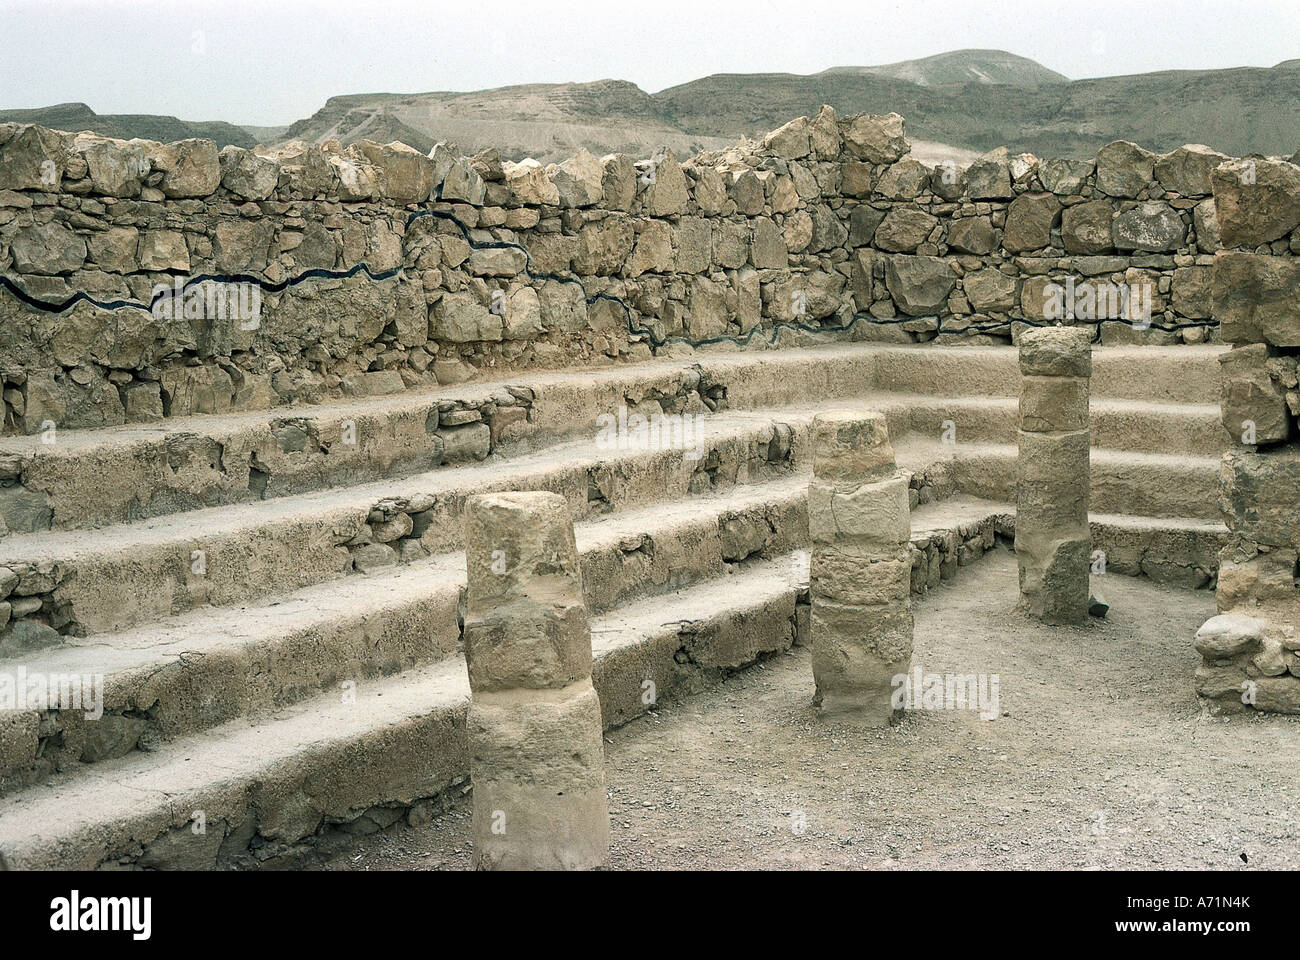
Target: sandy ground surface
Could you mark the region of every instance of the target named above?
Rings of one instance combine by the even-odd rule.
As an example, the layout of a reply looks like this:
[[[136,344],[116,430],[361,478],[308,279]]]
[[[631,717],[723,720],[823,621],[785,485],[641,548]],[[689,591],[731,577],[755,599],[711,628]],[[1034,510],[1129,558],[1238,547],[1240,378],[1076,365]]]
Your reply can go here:
[[[1000,547],[916,606],[915,663],[927,672],[998,674],[999,717],[987,721],[971,710],[916,710],[889,730],[866,730],[814,716],[809,651],[802,647],[752,667],[699,696],[661,708],[605,736],[612,830],[612,865],[618,869],[809,869],[1146,868],[1295,869],[1300,866],[1300,718],[1240,715],[1217,719],[1203,712],[1192,690],[1194,630],[1214,612],[1213,592],[1177,589],[1116,575],[1096,579],[1111,607],[1109,618],[1075,628],[1044,628],[1015,616],[1015,555]],[[466,869],[471,858],[469,798],[444,817],[414,829],[404,822],[358,842],[323,866],[327,869]]]

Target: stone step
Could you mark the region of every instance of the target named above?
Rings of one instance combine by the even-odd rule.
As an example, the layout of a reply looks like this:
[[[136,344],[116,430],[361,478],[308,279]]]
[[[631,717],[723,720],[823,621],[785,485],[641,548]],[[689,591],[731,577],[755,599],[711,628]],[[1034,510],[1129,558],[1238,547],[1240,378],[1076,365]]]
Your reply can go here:
[[[51,444],[41,436],[0,438],[0,495],[0,514],[11,532],[79,528],[151,518],[187,510],[253,501],[418,473],[437,466],[485,458],[496,448],[518,455],[564,438],[595,435],[598,415],[620,409],[678,412],[706,416],[715,408],[746,410],[785,406],[817,396],[823,405],[850,398],[910,403],[919,417],[946,405],[963,437],[990,442],[1014,440],[1015,406],[997,405],[994,425],[984,429],[977,398],[1015,398],[1020,380],[1015,350],[1007,348],[853,345],[661,360],[592,372],[520,375],[519,379],[268,411],[173,418],[159,424],[59,431]],[[1223,448],[1224,437],[1210,421],[1217,420],[1219,348],[1099,348],[1094,355],[1095,444],[1120,448],[1203,453]],[[928,422],[914,429],[938,429]]]
[[[39,615],[64,633],[84,636],[119,630],[202,606],[246,602],[269,593],[289,591],[351,572],[361,572],[460,548],[462,540],[461,510],[465,497],[478,492],[506,490],[551,490],[566,496],[574,520],[651,503],[662,503],[732,486],[789,476],[801,462],[809,411],[784,424],[780,415],[731,413],[710,419],[701,426],[698,448],[682,449],[605,450],[593,437],[558,443],[542,451],[487,463],[449,467],[405,478],[245,504],[204,509],[104,528],[14,535],[0,541],[0,563],[22,577],[14,595],[28,604],[41,599]]]
[[[1093,447],[1091,454],[1091,481],[1090,504],[1093,512],[1140,517],[1175,518],[1216,521],[1220,518],[1218,481],[1219,457],[1158,454]],[[1014,444],[956,444],[946,458],[934,456],[933,451],[909,451],[909,463],[929,464],[921,467],[927,477],[920,486],[934,485],[937,491],[954,488],[975,497],[1000,502],[1015,502],[1018,452]]]
[[[1218,404],[1220,375],[1218,359],[1227,346],[1118,346],[1093,348],[1091,394],[1096,398],[1182,404]],[[932,347],[880,346],[871,382],[874,389],[910,393],[935,393],[946,396],[1017,396],[1020,376],[1016,347]]]
[[[192,869],[284,862],[306,851],[332,824],[345,831],[374,830],[463,788],[468,772],[464,724],[468,685],[463,658],[457,656],[359,684],[350,698],[332,691],[256,719],[242,718],[158,747],[105,762],[81,776],[60,776],[0,800],[0,852],[12,869],[91,869],[102,865]],[[680,698],[770,653],[786,649],[799,637],[801,586],[792,581],[793,562],[786,558],[758,564],[673,594],[646,600],[592,620],[595,683],[608,727],[623,723],[659,702]]]
[[[255,604],[204,608],[154,623],[2,661],[4,672],[102,678],[104,719],[91,723],[74,711],[43,717],[35,710],[14,721],[0,753],[0,794],[42,778],[57,769],[69,770],[107,760],[243,716],[254,716],[350,682],[360,684],[454,654],[461,645],[460,623],[465,582],[465,555],[458,551],[367,574],[317,584]],[[634,599],[674,591],[795,550],[806,543],[806,476],[795,477],[714,495],[593,518],[575,526],[588,609],[599,615]]]
[[[750,413],[731,412],[715,416],[702,425],[699,459],[687,459],[680,450],[602,452],[592,440],[563,442],[540,452],[488,464],[445,468],[409,478],[249,504],[207,509],[98,530],[16,535],[0,541],[0,565],[20,574],[15,615],[37,622],[22,629],[42,643],[59,642],[43,625],[67,635],[88,636],[123,629],[205,605],[228,605],[458,548],[461,544],[460,510],[466,495],[487,490],[528,489],[552,490],[566,496],[575,519],[787,476],[808,469],[804,453],[812,408]],[[1217,518],[1217,459],[1094,449],[1093,454],[1093,506],[1100,512],[1162,517]],[[944,443],[910,434],[896,443],[900,466],[911,471],[918,505],[962,492],[997,502],[1014,501],[1017,453],[1012,444]]]
[[[338,686],[400,671],[453,653],[460,643],[459,616],[463,603],[465,557],[458,551],[363,576],[325,582],[259,604],[197,610],[159,623],[79,641],[5,662],[4,670],[73,676],[104,675],[104,720],[89,725],[76,713],[43,718],[34,712],[12,727],[0,763],[0,794],[47,776],[51,771],[95,763],[242,716],[270,710]],[[726,493],[594,518],[575,526],[587,602],[593,613],[716,577],[807,545],[806,474],[767,483],[735,487]],[[1225,531],[1220,523],[1098,516],[1093,521],[1094,547],[1109,554],[1109,571],[1199,586],[1209,583]],[[1014,506],[961,496],[916,507],[912,515],[913,591],[922,596],[1014,531]]]

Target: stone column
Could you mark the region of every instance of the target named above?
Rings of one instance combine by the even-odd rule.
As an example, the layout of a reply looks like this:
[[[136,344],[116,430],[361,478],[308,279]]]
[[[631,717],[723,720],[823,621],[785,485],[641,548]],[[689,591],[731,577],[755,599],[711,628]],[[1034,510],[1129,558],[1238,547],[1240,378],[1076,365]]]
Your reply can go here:
[[[467,721],[473,788],[474,867],[478,869],[592,869],[608,866],[609,822],[605,787],[601,707],[591,679],[592,649],[572,523],[563,496],[544,492],[513,492],[473,496],[466,503],[467,608],[463,633],[472,698]]]
[[[1048,624],[1076,623],[1085,620],[1088,612],[1091,539],[1089,526],[1090,460],[1089,392],[1091,369],[1091,348],[1087,329],[1070,327],[1051,327],[1022,332],[1019,343],[1019,360],[1022,378],[1019,406],[1020,418],[1015,549],[1019,567],[1020,609]]]
[[[896,468],[883,414],[836,411],[817,415],[812,425],[813,475],[808,498],[809,529],[812,546],[810,569],[810,627],[816,704],[822,712],[852,714],[877,724],[888,724],[894,715],[894,677],[908,674],[912,654],[913,620],[910,604],[910,513],[907,480]]]

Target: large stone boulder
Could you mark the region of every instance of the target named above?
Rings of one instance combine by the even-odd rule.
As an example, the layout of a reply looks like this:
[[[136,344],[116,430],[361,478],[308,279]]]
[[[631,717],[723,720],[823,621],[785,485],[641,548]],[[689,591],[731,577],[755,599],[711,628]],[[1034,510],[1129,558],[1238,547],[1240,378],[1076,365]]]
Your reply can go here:
[[[503,337],[503,320],[500,315],[489,310],[472,291],[467,291],[445,293],[431,310],[429,335],[431,339],[454,343],[464,343],[484,341],[500,341]]]
[[[1253,343],[1264,342],[1283,347],[1300,347],[1300,260],[1237,252],[1217,254],[1213,269],[1213,315],[1220,320],[1222,340],[1229,343]]]
[[[216,191],[221,181],[221,171],[218,151],[215,141],[195,138],[157,146],[154,150],[153,166],[164,173],[160,188],[166,197],[174,199],[207,197]]]
[[[763,147],[785,160],[801,159],[812,151],[808,117],[800,117],[767,134],[763,141]]]
[[[905,122],[903,117],[895,112],[881,116],[859,114],[844,119],[840,124],[845,147],[852,156],[876,164],[891,164],[910,151],[910,145],[905,137]]]
[[[1221,386],[1221,416],[1224,427],[1238,442],[1265,445],[1287,440],[1290,430],[1290,418],[1286,402],[1286,394],[1279,383],[1270,376],[1268,347],[1262,343],[1237,346],[1219,357],[1222,369]]]
[[[1010,252],[1021,252],[1041,249],[1050,245],[1052,228],[1061,212],[1062,204],[1052,193],[1024,193],[1014,199],[1008,208],[1002,244]]]
[[[1123,198],[1137,197],[1139,193],[1150,186],[1153,180],[1156,155],[1129,141],[1115,141],[1101,148],[1096,157],[1096,183],[1098,190],[1109,196]]]
[[[936,257],[916,256],[894,256],[887,259],[885,267],[886,287],[899,309],[910,316],[917,316],[936,313],[945,307],[949,296],[956,285],[957,276],[950,265],[944,260]]]
[[[51,192],[58,191],[67,166],[67,135],[32,124],[0,124],[0,190],[40,190]]]
[[[587,207],[599,203],[603,196],[604,166],[600,160],[584,148],[577,154],[551,169],[550,174],[557,191],[559,205],[566,207]]]
[[[221,186],[245,200],[254,201],[270,198],[277,186],[279,177],[279,166],[274,160],[258,155],[252,151],[232,145],[228,145],[219,152],[219,163],[221,171]]]
[[[948,229],[947,243],[955,251],[977,255],[985,255],[990,253],[997,247],[999,238],[998,232],[992,225],[990,218],[986,216],[958,218],[952,221]]]
[[[419,151],[403,143],[395,141],[385,145],[362,139],[350,148],[378,171],[378,191],[379,197],[397,204],[421,203],[428,199],[435,188],[434,177],[434,166],[431,160]]]
[[[1167,203],[1154,201],[1141,203],[1115,217],[1112,226],[1112,237],[1116,249],[1127,251],[1160,252],[1173,251],[1182,246],[1186,235],[1186,228],[1179,214]]]
[[[1014,307],[1016,300],[1017,282],[1015,278],[1007,275],[996,269],[989,268],[970,272],[963,279],[963,291],[971,306],[982,312],[1008,312]]]
[[[1283,237],[1300,225],[1300,167],[1285,161],[1276,161],[1259,158],[1247,158],[1224,163],[1213,169],[1212,180],[1222,246],[1227,248],[1243,246],[1254,247]]]
[[[258,151],[258,155],[277,163],[289,194],[295,198],[304,199],[330,196],[336,191],[337,176],[332,165],[321,147],[317,144],[294,139],[273,151]]]
[[[559,191],[540,162],[532,158],[528,158],[518,163],[506,162],[502,165],[505,183],[509,189],[511,202],[515,204],[554,205],[559,204]]]
[[[1114,210],[1110,202],[1103,200],[1095,200],[1073,205],[1063,212],[1061,231],[1063,244],[1067,252],[1077,254],[1095,254],[1109,251],[1112,246],[1112,224]]]
[[[442,186],[441,199],[448,201],[460,201],[477,206],[483,204],[486,191],[486,183],[473,166],[469,158],[459,157],[454,160],[447,173]]]
[[[1208,196],[1213,190],[1211,177],[1214,169],[1230,158],[1204,145],[1192,144],[1183,146],[1159,158],[1154,167],[1154,175],[1164,190],[1188,197]]]
[[[904,157],[889,167],[881,177],[874,191],[887,199],[896,200],[912,200],[922,193],[929,183],[931,176],[931,169],[910,157]]]
[[[73,140],[71,148],[85,159],[94,192],[101,195],[121,198],[138,197],[142,184],[151,173],[151,164],[142,141],[125,141],[81,132]]]
[[[1040,160],[1038,171],[1038,176],[1045,189],[1059,196],[1078,195],[1095,169],[1095,161],[1052,158]]]
[[[645,211],[649,216],[662,217],[676,215],[685,212],[689,197],[685,175],[672,150],[662,150],[654,156],[642,177],[645,188],[643,201]]]
[[[21,228],[10,243],[10,250],[16,270],[20,273],[53,276],[71,273],[81,268],[86,261],[87,253],[86,241],[58,221]]]
[[[1012,188],[1009,151],[1004,147],[1000,147],[976,159],[966,170],[967,189],[972,200],[1002,200],[1011,199],[1014,195]]]
[[[913,252],[921,243],[925,242],[939,222],[937,219],[918,207],[908,205],[893,207],[886,215],[882,223],[875,229],[874,244],[881,249],[893,252]]]

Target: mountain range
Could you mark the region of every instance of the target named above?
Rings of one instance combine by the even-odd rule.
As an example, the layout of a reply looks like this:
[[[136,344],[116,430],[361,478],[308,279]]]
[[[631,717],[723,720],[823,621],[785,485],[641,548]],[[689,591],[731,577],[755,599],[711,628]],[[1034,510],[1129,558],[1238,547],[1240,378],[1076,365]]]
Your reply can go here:
[[[962,50],[879,66],[839,66],[811,75],[765,73],[712,75],[651,94],[624,80],[519,85],[472,92],[347,94],[330,98],[319,111],[284,127],[244,127],[219,121],[197,122],[152,115],[99,115],[81,103],[26,110],[0,110],[0,121],[34,122],[61,129],[162,140],[207,136],[222,145],[274,144],[289,139],[403,141],[426,152],[438,140],[454,141],[466,154],[495,145],[504,157],[558,161],[585,147],[598,154],[617,151],[643,156],[664,145],[681,155],[726,146],[742,136],[758,136],[794,117],[813,114],[821,103],[829,103],[841,114],[898,112],[906,117],[916,156],[931,164],[947,157],[963,162],[999,145],[1044,156],[1090,157],[1108,141],[1127,138],[1162,153],[1186,143],[1203,143],[1228,154],[1292,155],[1300,145],[1300,58],[1264,68],[1168,71],[1074,81],[1029,59],[997,50]]]

